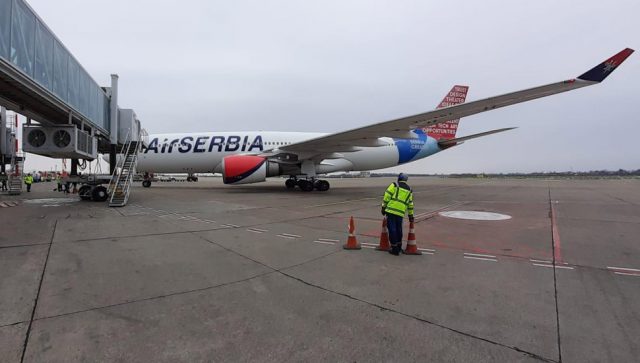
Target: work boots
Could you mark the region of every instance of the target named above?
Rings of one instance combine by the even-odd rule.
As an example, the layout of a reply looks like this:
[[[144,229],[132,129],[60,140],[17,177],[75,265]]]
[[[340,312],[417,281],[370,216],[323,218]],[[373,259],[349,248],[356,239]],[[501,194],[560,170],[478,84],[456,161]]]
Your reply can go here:
[[[399,256],[401,249],[401,247],[397,244],[391,244],[391,248],[389,251],[390,254],[397,256]]]

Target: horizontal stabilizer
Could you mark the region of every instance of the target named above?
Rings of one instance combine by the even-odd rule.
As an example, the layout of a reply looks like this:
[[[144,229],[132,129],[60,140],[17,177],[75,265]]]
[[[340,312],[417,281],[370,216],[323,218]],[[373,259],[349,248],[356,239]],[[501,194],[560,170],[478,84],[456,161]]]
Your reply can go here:
[[[480,133],[462,137],[448,140],[443,140],[438,142],[438,144],[441,148],[445,148],[457,145],[467,140],[489,135],[502,132],[511,130],[517,127],[506,128],[498,129]]]

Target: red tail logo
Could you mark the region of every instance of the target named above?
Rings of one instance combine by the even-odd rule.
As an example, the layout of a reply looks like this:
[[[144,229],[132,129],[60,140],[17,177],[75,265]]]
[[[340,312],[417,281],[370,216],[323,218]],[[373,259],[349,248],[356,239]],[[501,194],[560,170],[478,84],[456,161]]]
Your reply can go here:
[[[424,132],[437,140],[445,139],[446,140],[455,138],[456,132],[458,127],[459,119],[456,119],[443,122],[436,125],[427,127],[423,129]],[[442,108],[447,107],[465,102],[469,86],[455,85],[444,98],[440,103],[437,108]]]

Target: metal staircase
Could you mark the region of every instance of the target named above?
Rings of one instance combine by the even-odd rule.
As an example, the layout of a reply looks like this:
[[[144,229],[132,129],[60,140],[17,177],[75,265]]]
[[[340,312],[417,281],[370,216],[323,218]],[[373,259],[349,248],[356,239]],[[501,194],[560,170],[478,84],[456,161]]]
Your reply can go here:
[[[130,187],[133,181],[133,178],[136,173],[137,158],[142,142],[133,140],[128,134],[123,148],[124,152],[115,169],[108,187],[108,192],[110,196],[109,203],[109,207],[121,207],[126,205],[128,201],[130,193]]]
[[[11,171],[8,177],[8,195],[18,195],[22,193],[23,171],[24,160],[24,156],[13,154],[11,161]]]

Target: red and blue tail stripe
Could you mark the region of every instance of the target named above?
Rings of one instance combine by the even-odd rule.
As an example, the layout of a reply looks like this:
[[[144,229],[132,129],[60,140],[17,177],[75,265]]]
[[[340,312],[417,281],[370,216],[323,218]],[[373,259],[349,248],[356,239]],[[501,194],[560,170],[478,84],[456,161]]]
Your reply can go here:
[[[578,77],[581,80],[597,82],[601,82],[610,74],[627,58],[635,51],[629,48],[626,48],[620,52]]]

